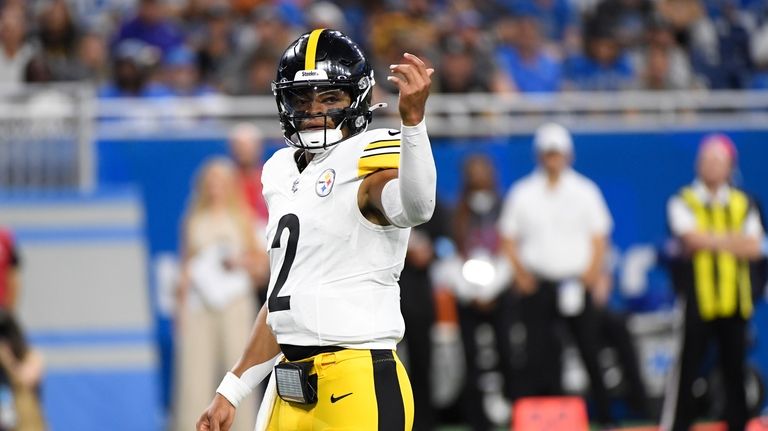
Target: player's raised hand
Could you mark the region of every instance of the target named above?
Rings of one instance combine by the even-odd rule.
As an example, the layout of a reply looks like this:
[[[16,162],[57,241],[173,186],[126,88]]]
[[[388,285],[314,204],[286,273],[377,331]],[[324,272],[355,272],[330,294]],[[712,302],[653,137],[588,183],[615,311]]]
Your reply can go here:
[[[198,420],[196,426],[196,431],[228,431],[233,423],[235,415],[235,407],[225,398],[217,393],[213,400],[207,409],[202,414]]]
[[[405,126],[413,126],[421,122],[424,117],[426,100],[428,98],[431,81],[431,76],[435,70],[431,68],[427,68],[425,63],[415,55],[405,53],[403,56],[403,63],[390,65],[390,71],[394,74],[387,77],[387,80],[391,81],[398,87],[399,93],[399,110],[402,122]]]

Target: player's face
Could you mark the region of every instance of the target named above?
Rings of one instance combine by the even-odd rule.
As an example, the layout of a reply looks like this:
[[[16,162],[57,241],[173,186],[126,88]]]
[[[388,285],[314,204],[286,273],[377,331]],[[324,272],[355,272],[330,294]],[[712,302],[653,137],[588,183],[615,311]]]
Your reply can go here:
[[[310,88],[292,91],[287,94],[286,100],[289,110],[299,117],[304,116],[308,117],[298,121],[297,128],[301,131],[314,130],[326,128],[334,128],[337,126],[334,114],[339,113],[345,108],[348,108],[351,104],[351,98],[346,91],[339,89],[320,88]]]

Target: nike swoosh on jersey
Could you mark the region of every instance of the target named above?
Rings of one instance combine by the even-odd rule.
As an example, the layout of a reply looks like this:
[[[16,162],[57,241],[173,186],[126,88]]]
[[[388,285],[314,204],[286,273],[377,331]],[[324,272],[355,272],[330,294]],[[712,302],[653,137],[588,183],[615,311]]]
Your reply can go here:
[[[335,403],[340,400],[349,396],[353,394],[354,393],[348,393],[335,398],[333,394],[331,396],[331,403]]]
[[[388,134],[391,136],[395,136],[401,133],[398,129],[397,131],[388,130]]]

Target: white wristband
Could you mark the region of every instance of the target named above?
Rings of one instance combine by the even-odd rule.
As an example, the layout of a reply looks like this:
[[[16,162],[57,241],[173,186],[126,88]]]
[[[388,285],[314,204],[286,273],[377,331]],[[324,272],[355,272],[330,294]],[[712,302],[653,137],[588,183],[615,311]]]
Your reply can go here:
[[[271,372],[276,362],[281,358],[280,353],[273,358],[269,360],[251,367],[244,372],[240,378],[231,372],[227,373],[217,389],[216,392],[223,396],[236,408],[242,400],[249,395],[252,390],[263,381],[266,376]]]
[[[227,373],[216,390],[216,392],[220,394],[224,397],[236,408],[237,408],[242,400],[249,395],[252,389],[232,372],[227,372]]]

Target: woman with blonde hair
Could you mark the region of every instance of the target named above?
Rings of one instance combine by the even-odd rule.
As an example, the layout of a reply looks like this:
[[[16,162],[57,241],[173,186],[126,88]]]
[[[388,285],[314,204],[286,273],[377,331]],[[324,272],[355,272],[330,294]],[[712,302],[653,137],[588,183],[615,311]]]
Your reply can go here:
[[[194,430],[196,414],[206,406],[210,392],[214,392],[217,377],[238,359],[255,317],[255,306],[252,293],[254,282],[267,277],[266,252],[259,249],[248,208],[236,183],[235,168],[226,158],[214,158],[207,161],[199,171],[184,219],[182,235],[182,270],[177,295],[175,380],[175,430]],[[255,417],[255,405],[246,407],[244,415],[239,415],[233,430],[250,429]]]

